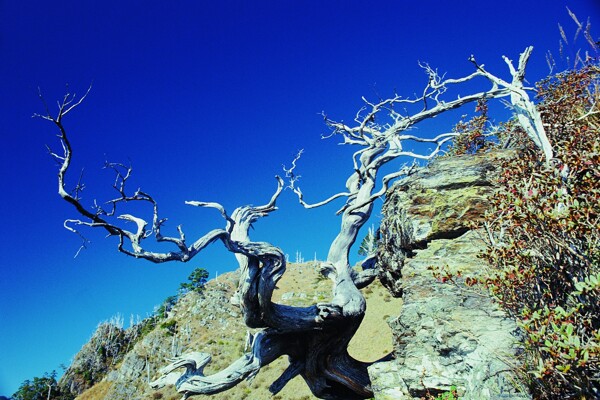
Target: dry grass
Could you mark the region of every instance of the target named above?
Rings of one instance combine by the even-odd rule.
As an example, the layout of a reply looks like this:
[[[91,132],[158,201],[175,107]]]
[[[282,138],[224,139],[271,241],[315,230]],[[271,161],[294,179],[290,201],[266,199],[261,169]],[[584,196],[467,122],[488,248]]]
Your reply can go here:
[[[234,318],[226,314],[219,316],[227,319],[227,326],[222,326],[216,320],[210,329],[199,324],[199,316],[193,316],[190,311],[196,299],[185,299],[178,307],[178,311],[174,318],[181,322],[189,323],[194,336],[186,347],[190,350],[209,352],[213,357],[213,361],[205,367],[208,374],[216,372],[224,368],[242,354],[247,330],[240,317]],[[363,361],[375,361],[392,350],[392,338],[391,331],[383,317],[387,315],[396,316],[399,312],[401,300],[384,301],[387,291],[377,281],[362,291],[367,299],[367,311],[363,323],[350,344],[349,352],[356,358]],[[289,264],[288,269],[279,282],[273,296],[273,300],[279,303],[300,306],[305,306],[330,299],[331,293],[331,284],[329,280],[320,279],[313,263]],[[210,396],[194,396],[197,400],[258,399],[267,399],[273,397],[268,390],[269,385],[278,378],[288,365],[288,361],[284,356],[266,367],[250,382],[244,382],[225,392]],[[302,377],[296,377],[286,385],[276,398],[294,400],[314,399]],[[210,281],[207,290],[222,290],[227,299],[233,294],[237,278],[231,273],[221,275],[218,282]],[[104,399],[111,386],[109,382],[101,382],[81,395],[78,400]],[[160,391],[163,399],[176,399],[180,398],[173,387],[166,387]],[[152,398],[154,392],[149,388],[140,394],[140,398]],[[281,299],[286,294],[286,300]]]
[[[101,381],[90,388],[77,397],[77,400],[94,400],[105,399],[111,386],[112,386],[111,382],[105,381]]]
[[[393,350],[393,342],[392,333],[387,323],[388,316],[396,317],[400,313],[400,309],[402,305],[402,300],[391,297],[386,289],[377,280],[367,288],[363,289],[363,293],[367,300],[367,309],[364,320],[349,345],[349,353],[354,357],[359,360],[368,362],[377,360],[389,353]],[[365,291],[373,291],[369,294],[365,294]]]

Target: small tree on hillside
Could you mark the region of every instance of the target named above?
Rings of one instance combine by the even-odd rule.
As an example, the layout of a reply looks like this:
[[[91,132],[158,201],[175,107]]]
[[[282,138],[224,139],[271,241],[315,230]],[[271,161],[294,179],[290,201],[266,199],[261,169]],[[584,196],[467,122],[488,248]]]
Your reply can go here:
[[[58,387],[56,378],[57,374],[55,370],[50,373],[46,373],[41,377],[34,377],[33,380],[26,380],[20,385],[18,390],[11,396],[15,400],[70,400],[74,398],[71,394],[62,394],[59,387]]]
[[[356,147],[345,189],[320,202],[309,204],[304,199],[295,169],[300,153],[286,170],[287,184],[278,176],[276,189],[268,202],[260,206],[241,206],[229,214],[221,204],[213,202],[187,201],[187,205],[216,209],[224,219],[224,227],[215,229],[189,243],[180,225],[175,236],[165,236],[162,229],[166,219],[160,217],[157,203],[152,196],[140,189],[133,192],[126,190],[132,169],[118,164],[108,164],[116,173],[114,187],[118,196],[103,206],[86,207],[79,196],[81,185],[72,190],[66,189],[65,178],[72,161],[72,147],[62,119],[85,99],[67,94],[59,104],[58,115],[52,116],[48,110],[42,117],[58,127],[62,153],[50,152],[59,163],[58,190],[61,197],[75,208],[82,218],[65,221],[67,229],[78,233],[81,226],[99,228],[118,238],[118,250],[127,255],[157,263],[172,261],[188,262],[210,244],[219,241],[236,256],[240,271],[240,278],[234,302],[240,307],[247,327],[261,329],[250,341],[250,350],[221,372],[205,377],[202,371],[211,358],[202,352],[185,355],[162,370],[164,376],[153,383],[156,388],[171,382],[187,397],[196,394],[209,394],[223,391],[256,374],[261,368],[283,355],[288,355],[289,366],[270,387],[271,393],[278,393],[294,376],[301,375],[315,396],[326,399],[365,399],[373,396],[367,369],[371,363],[359,361],[348,354],[347,347],[365,316],[366,302],[360,290],[370,284],[377,276],[375,256],[368,255],[360,272],[350,266],[349,255],[361,229],[370,218],[375,201],[385,194],[391,182],[412,172],[414,167],[405,167],[380,177],[382,168],[398,158],[429,160],[436,156],[458,132],[441,133],[434,137],[419,137],[406,132],[421,122],[482,99],[509,97],[524,129],[533,141],[543,150],[547,162],[553,155],[537,112],[529,98],[524,83],[526,65],[532,50],[531,46],[521,54],[517,68],[505,57],[512,79],[504,80],[490,73],[471,56],[475,70],[472,74],[456,79],[445,79],[427,65],[423,66],[428,79],[421,95],[405,99],[399,95],[371,102],[363,98],[364,104],[350,124],[333,120],[324,115],[325,124],[332,130],[328,137],[338,137],[342,144]],[[321,207],[340,198],[346,200],[340,210],[341,223],[339,232],[331,244],[327,258],[320,266],[320,272],[332,281],[332,295],[329,301],[306,307],[293,307],[272,302],[273,290],[286,269],[285,253],[268,242],[253,242],[248,234],[252,224],[276,210],[276,202],[285,186],[291,189],[305,208]],[[130,201],[150,206],[150,220],[129,214],[118,214],[117,210]],[[450,99],[443,95],[453,87],[477,82],[487,83],[484,89]],[[152,236],[156,241],[171,243],[175,251],[163,252],[149,250],[145,244]],[[185,366],[189,370],[175,382],[168,377],[171,371]],[[432,147],[424,154],[411,149],[420,142]]]
[[[180,290],[185,292],[189,291],[193,291],[198,293],[202,293],[209,277],[209,273],[203,268],[197,268],[189,275],[188,280],[190,282],[180,283]]]
[[[178,299],[178,295],[174,295],[166,298],[161,305],[157,307],[154,314],[159,318],[166,318],[168,314],[173,308],[177,303]]]

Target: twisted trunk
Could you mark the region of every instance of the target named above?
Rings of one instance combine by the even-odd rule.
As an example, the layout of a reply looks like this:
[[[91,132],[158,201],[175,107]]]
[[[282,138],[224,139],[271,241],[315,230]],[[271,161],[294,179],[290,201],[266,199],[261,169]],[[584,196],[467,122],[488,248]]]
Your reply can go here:
[[[412,168],[403,168],[382,178],[380,188],[375,192],[378,171],[387,163],[401,157],[429,160],[438,154],[446,143],[459,133],[454,132],[442,133],[433,138],[424,138],[404,133],[417,123],[480,100],[510,96],[525,130],[544,151],[548,161],[552,155],[552,149],[543,131],[539,116],[524,87],[525,67],[531,51],[530,47],[521,55],[517,69],[505,58],[513,79],[508,82],[489,73],[471,57],[477,69],[472,74],[456,79],[444,79],[428,65],[422,65],[429,79],[422,95],[413,98],[393,97],[374,104],[363,98],[365,105],[356,115],[354,126],[324,118],[325,122],[332,130],[331,136],[339,135],[345,144],[359,147],[352,157],[353,171],[345,184],[347,191],[336,194],[321,202],[310,205],[304,202],[302,192],[295,184],[300,177],[293,173],[301,151],[286,172],[290,186],[305,208],[319,207],[340,198],[346,198],[346,203],[339,212],[342,216],[340,231],[332,243],[326,260],[319,269],[333,282],[332,301],[307,307],[291,307],[273,303],[271,299],[276,284],[286,269],[285,253],[269,243],[251,241],[248,233],[252,223],[276,210],[275,203],[283,188],[283,180],[279,177],[277,189],[268,204],[256,207],[248,206],[237,208],[230,217],[221,204],[192,201],[188,205],[218,209],[226,222],[226,229],[214,229],[188,245],[182,227],[177,228],[178,236],[164,236],[161,231],[166,219],[159,218],[158,205],[152,197],[139,189],[132,194],[127,194],[125,188],[132,169],[121,164],[106,164],[117,173],[113,186],[119,196],[101,205],[84,207],[79,196],[83,186],[80,181],[72,191],[65,188],[65,176],[71,164],[72,149],[62,122],[64,116],[81,104],[87,93],[77,101],[74,95],[67,94],[59,104],[58,116],[36,115],[55,124],[58,129],[62,152],[49,152],[59,165],[58,178],[58,194],[73,206],[82,219],[65,220],[65,227],[81,236],[83,249],[87,242],[78,229],[82,226],[102,229],[119,239],[118,250],[127,255],[157,263],[173,261],[188,262],[211,243],[220,241],[236,256],[241,274],[234,302],[239,305],[249,328],[263,328],[252,340],[251,351],[245,354],[223,371],[206,377],[202,370],[211,357],[200,353],[191,353],[176,360],[162,370],[163,376],[152,384],[157,387],[171,382],[172,370],[185,367],[187,371],[174,382],[184,397],[223,391],[254,375],[264,366],[282,355],[289,355],[290,366],[271,386],[271,392],[278,393],[293,376],[301,375],[316,396],[325,399],[360,399],[372,397],[366,363],[355,360],[347,353],[347,346],[361,323],[366,309],[366,303],[359,289],[371,283],[376,277],[372,255],[367,257],[360,272],[353,270],[349,262],[349,253],[361,229],[370,217],[374,201],[384,195],[391,181],[412,172]],[[490,88],[445,101],[440,98],[450,86],[466,83],[481,78],[492,84]],[[116,215],[117,208],[132,201],[151,206],[152,222],[129,214]],[[153,237],[158,242],[167,242],[175,246],[176,251],[158,252],[145,250],[146,239]],[[435,147],[426,154],[404,149],[404,142],[427,143]],[[128,230],[123,222],[133,223],[135,230]]]
[[[176,383],[177,389],[187,397],[196,394],[208,394],[223,391],[256,374],[261,368],[283,355],[288,355],[290,365],[269,388],[274,393],[279,392],[289,380],[298,375],[302,376],[315,396],[325,399],[362,399],[372,397],[367,370],[369,364],[355,360],[347,353],[347,347],[363,319],[366,306],[364,298],[354,283],[348,259],[349,249],[355,241],[360,227],[366,222],[372,208],[370,204],[359,210],[348,211],[342,219],[342,229],[331,247],[328,261],[323,263],[322,270],[333,282],[333,297],[331,302],[305,307],[293,307],[272,303],[271,298],[276,284],[285,271],[286,265],[285,256],[280,249],[267,243],[250,241],[248,231],[251,223],[275,209],[274,201],[270,205],[259,207],[240,207],[232,214],[233,228],[230,235],[224,237],[223,242],[228,249],[236,254],[241,272],[236,298],[239,302],[247,325],[256,328],[265,328],[253,338],[251,351],[245,354],[224,370],[214,375],[204,376],[201,368],[195,365],[194,357],[184,355],[162,370],[163,376],[153,383],[154,388],[170,382],[163,377],[179,367],[188,367],[189,372],[183,375]]]

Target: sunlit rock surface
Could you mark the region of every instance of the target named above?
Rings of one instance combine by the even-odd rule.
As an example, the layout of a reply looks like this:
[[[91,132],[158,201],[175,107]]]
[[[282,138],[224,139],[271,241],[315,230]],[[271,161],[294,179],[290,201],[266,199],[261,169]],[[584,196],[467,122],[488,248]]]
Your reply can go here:
[[[376,399],[416,399],[429,393],[434,396],[455,386],[463,399],[510,399],[529,398],[520,394],[514,383],[519,381],[510,372],[518,359],[519,350],[516,326],[482,290],[464,285],[464,277],[477,277],[489,268],[477,255],[486,247],[479,232],[470,230],[471,222],[481,219],[487,205],[487,199],[494,189],[492,182],[501,158],[511,156],[511,152],[439,160],[393,187],[388,194],[381,226],[382,240],[380,251],[381,280],[391,292],[404,301],[392,299],[380,285],[373,285],[364,290],[368,305],[364,324],[351,345],[350,353],[361,360],[370,361],[380,358],[392,348],[384,321],[391,321],[395,361],[375,363],[369,370]],[[218,281],[211,281],[202,297],[192,293],[179,300],[167,316],[148,329],[100,329],[76,357],[61,383],[82,399],[116,399],[181,398],[170,384],[156,392],[150,388],[149,382],[156,378],[159,367],[168,364],[168,358],[190,351],[205,351],[213,355],[213,362],[207,367],[210,372],[222,369],[244,351],[246,330],[237,308],[228,301],[234,293],[237,277],[236,273],[220,276]],[[274,300],[283,304],[302,306],[325,300],[330,296],[330,283],[317,275],[315,265],[309,263],[289,266],[274,295]],[[244,382],[234,389],[209,397],[215,399],[271,398],[267,389],[288,364],[283,358],[263,369],[253,382]],[[300,378],[291,381],[275,399],[305,400],[314,397]],[[198,400],[210,398],[198,395]]]
[[[403,298],[403,305],[399,316],[390,323],[395,339],[396,360],[370,367],[370,372],[376,399],[410,399],[446,392],[454,385],[463,399],[509,399],[528,398],[516,384],[517,380],[511,371],[517,365],[520,350],[516,324],[501,311],[484,290],[465,285],[465,277],[479,277],[490,267],[478,256],[485,248],[482,232],[470,230],[471,223],[482,218],[486,208],[487,198],[493,191],[493,175],[497,173],[501,158],[511,156],[509,151],[479,156],[467,156],[439,160],[391,188],[383,210],[384,218],[381,226],[382,242],[380,257],[383,281],[394,294]]]

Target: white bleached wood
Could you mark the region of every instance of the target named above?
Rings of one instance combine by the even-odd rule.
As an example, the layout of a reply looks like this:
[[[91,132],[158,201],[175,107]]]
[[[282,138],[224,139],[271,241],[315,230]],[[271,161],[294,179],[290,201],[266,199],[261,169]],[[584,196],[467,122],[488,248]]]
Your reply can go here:
[[[529,137],[543,152],[546,163],[549,164],[553,157],[553,148],[545,132],[539,111],[529,97],[527,90],[533,90],[524,86],[525,76],[525,68],[533,50],[533,46],[529,46],[520,55],[517,69],[516,70],[511,60],[505,56],[502,57],[508,67],[512,77],[512,81],[510,83],[488,72],[483,65],[478,65],[473,56],[469,60],[474,63],[479,71],[487,78],[498,85],[507,88],[510,92],[510,98],[512,106],[517,116],[519,123]]]
[[[253,224],[277,209],[276,202],[286,183],[277,176],[277,186],[269,201],[265,205],[237,207],[231,215],[217,202],[186,201],[191,206],[216,209],[225,220],[225,227],[214,229],[189,244],[180,224],[176,236],[166,236],[161,233],[167,219],[159,217],[158,205],[153,197],[139,189],[130,195],[126,189],[133,168],[120,164],[106,163],[115,173],[114,189],[119,195],[103,205],[84,207],[79,196],[83,186],[80,181],[70,194],[66,187],[65,178],[72,161],[71,145],[62,121],[65,115],[81,104],[87,93],[79,100],[69,93],[61,101],[56,118],[48,112],[40,117],[52,122],[58,129],[62,152],[48,151],[59,164],[58,181],[58,194],[74,207],[82,218],[65,220],[65,227],[81,236],[77,228],[83,226],[102,229],[112,236],[118,237],[118,250],[127,255],[157,263],[172,261],[188,262],[209,245],[218,241],[234,254],[239,264],[240,277],[233,301],[240,309],[248,327],[261,329],[253,338],[250,350],[224,370],[208,376],[204,375],[203,368],[210,360],[210,356],[203,353],[192,353],[177,359],[161,370],[162,375],[153,382],[154,387],[173,382],[185,398],[198,394],[209,394],[221,392],[254,375],[264,366],[283,355],[288,355],[290,366],[271,386],[271,392],[278,393],[293,376],[301,375],[316,397],[335,400],[364,399],[373,397],[367,370],[370,364],[355,360],[347,353],[347,346],[363,319],[366,307],[365,299],[359,290],[372,282],[377,276],[376,259],[370,254],[364,262],[362,272],[350,267],[349,254],[361,229],[370,218],[375,200],[383,196],[392,182],[413,172],[414,168],[405,166],[382,177],[377,177],[384,166],[400,157],[427,160],[433,158],[456,133],[442,133],[432,139],[405,133],[420,122],[479,100],[510,96],[521,124],[548,157],[552,150],[545,139],[539,116],[523,85],[525,68],[531,51],[529,47],[521,56],[517,69],[505,58],[513,79],[510,83],[494,76],[470,59],[476,66],[476,71],[462,78],[444,79],[428,65],[422,65],[429,79],[421,95],[413,98],[398,96],[372,103],[363,97],[365,105],[357,112],[353,125],[335,121],[323,116],[332,133],[326,137],[341,136],[341,144],[359,147],[352,156],[353,168],[345,182],[346,189],[320,202],[310,204],[306,202],[298,184],[300,176],[295,172],[302,150],[294,159],[290,168],[284,168],[290,189],[296,194],[301,205],[307,208],[321,207],[343,197],[346,202],[337,213],[342,215],[340,230],[330,246],[327,258],[319,267],[321,273],[332,281],[332,297],[330,301],[306,307],[294,307],[273,303],[272,294],[277,282],[285,272],[286,260],[283,251],[269,243],[252,241],[249,232]],[[464,95],[454,100],[442,99],[449,87],[469,82],[477,78],[484,78],[491,85],[488,89]],[[144,218],[127,213],[117,214],[117,210],[132,202],[147,205],[151,218]],[[158,241],[174,245],[174,251],[159,252],[146,249],[151,237]],[[434,147],[424,154],[409,150],[406,142],[429,143]],[[174,372],[184,367],[186,371],[175,379]],[[419,107],[412,113],[403,109]]]

